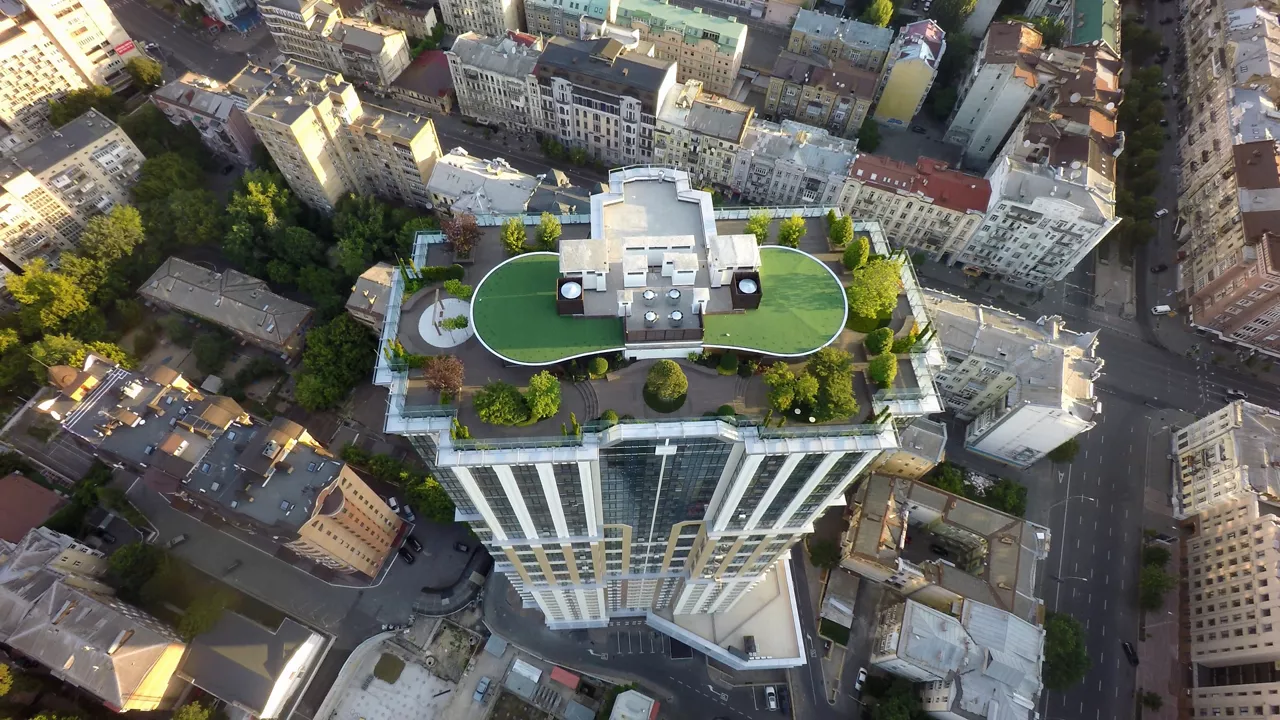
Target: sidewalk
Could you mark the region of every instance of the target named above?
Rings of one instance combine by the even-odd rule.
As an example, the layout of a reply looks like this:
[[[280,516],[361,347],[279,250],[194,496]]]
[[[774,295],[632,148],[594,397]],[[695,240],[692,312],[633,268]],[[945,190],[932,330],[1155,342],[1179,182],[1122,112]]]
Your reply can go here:
[[[1128,259],[1129,264],[1125,265],[1125,259],[1121,257],[1119,243],[1107,242],[1095,249],[1096,257],[1092,305],[1094,309],[1116,315],[1122,318],[1130,320],[1134,319],[1136,310],[1136,293],[1132,258]]]

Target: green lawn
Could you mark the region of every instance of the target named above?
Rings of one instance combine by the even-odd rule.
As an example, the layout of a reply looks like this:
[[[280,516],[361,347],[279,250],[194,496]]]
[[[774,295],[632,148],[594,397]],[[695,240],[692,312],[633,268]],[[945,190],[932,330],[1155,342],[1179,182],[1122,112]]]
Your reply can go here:
[[[383,653],[379,658],[373,671],[374,676],[381,680],[390,684],[395,684],[399,678],[405,666],[405,662],[398,657],[389,653]]]
[[[488,347],[511,361],[530,364],[551,364],[576,355],[621,349],[623,345],[622,326],[618,318],[586,318],[557,315],[555,300],[556,281],[559,275],[559,258],[555,255],[530,255],[508,262],[492,272],[477,290],[473,303],[474,327],[476,333]]]
[[[761,281],[763,296],[759,309],[742,313],[709,315],[704,318],[704,341],[706,345],[740,347],[775,355],[795,355],[806,354],[820,348],[841,331],[845,317],[846,301],[844,290],[823,264],[809,256],[782,248],[770,246],[761,248]]]

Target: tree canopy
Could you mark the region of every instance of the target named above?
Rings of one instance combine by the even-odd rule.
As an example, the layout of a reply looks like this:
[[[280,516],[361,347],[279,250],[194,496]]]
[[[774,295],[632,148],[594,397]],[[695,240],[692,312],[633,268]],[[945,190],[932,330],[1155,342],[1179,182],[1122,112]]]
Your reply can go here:
[[[206,706],[199,702],[192,702],[178,708],[172,716],[172,720],[209,720],[212,716],[213,711],[212,707]]]
[[[149,58],[137,57],[128,61],[125,69],[134,81],[141,89],[146,90],[158,87],[162,84],[162,66],[157,62]]]
[[[892,0],[872,0],[859,19],[865,23],[879,27],[886,27],[892,19],[895,7]]]
[[[341,403],[355,386],[369,377],[376,359],[377,340],[366,327],[347,314],[342,314],[324,325],[313,329],[307,334],[307,342],[303,353],[302,370],[298,375],[295,396],[300,405],[309,410],[331,409]]]
[[[829,346],[821,349],[811,356],[806,366],[806,372],[816,380],[817,385],[812,406],[812,412],[818,422],[847,418],[857,413],[859,408],[852,387],[852,358],[847,352]]]
[[[54,270],[50,270],[42,257],[31,261],[21,274],[11,274],[5,279],[9,290],[21,307],[18,313],[23,329],[28,333],[57,332],[71,316],[86,310],[90,307],[85,291],[70,278]]]
[[[847,290],[850,313],[863,318],[873,318],[881,316],[892,311],[896,304],[898,295],[902,288],[901,275],[901,267],[899,262],[883,258],[876,258],[853,272],[853,278]]]
[[[1046,617],[1044,625],[1045,632],[1044,659],[1042,673],[1044,685],[1049,689],[1060,691],[1068,689],[1080,683],[1091,668],[1091,661],[1088,653],[1084,630],[1080,623],[1071,616],[1063,613],[1049,612]]]
[[[74,120],[91,109],[96,110],[108,118],[114,120],[118,117],[125,107],[124,100],[118,96],[107,86],[94,85],[89,87],[75,90],[67,93],[60,99],[49,102],[50,114],[50,123],[55,127],[60,127]]]

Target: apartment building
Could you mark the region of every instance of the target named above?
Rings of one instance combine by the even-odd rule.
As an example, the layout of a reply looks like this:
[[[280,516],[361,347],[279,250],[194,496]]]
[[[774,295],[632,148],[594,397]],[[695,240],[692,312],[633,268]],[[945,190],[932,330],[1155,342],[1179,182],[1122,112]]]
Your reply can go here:
[[[797,14],[788,40],[787,51],[803,56],[818,55],[834,60],[847,60],[856,67],[879,74],[883,69],[894,41],[894,30],[853,20],[826,15],[802,8]]]
[[[964,146],[964,160],[967,166],[984,168],[1017,124],[1027,107],[1036,102],[1037,96],[1047,85],[1039,70],[1043,47],[1043,36],[1028,23],[1006,21],[991,24],[978,48],[974,62],[963,79],[959,91],[959,100],[952,114],[946,133],[946,141]]]
[[[1175,502],[1175,517],[1182,519],[1216,511],[1220,506],[1238,505],[1253,494],[1271,502],[1280,497],[1280,472],[1269,460],[1280,434],[1280,416],[1273,410],[1238,399],[1219,410],[1175,431],[1171,439],[1177,474],[1173,495]]]
[[[580,436],[530,428],[528,437],[505,436],[496,447],[466,401],[445,408],[422,382],[383,357],[374,379],[390,389],[386,431],[406,436],[428,461],[464,519],[486,545],[527,607],[540,609],[552,629],[603,627],[614,617],[644,616],[649,625],[736,669],[793,667],[807,662],[785,554],[881,451],[899,447],[897,427],[889,422],[849,432],[851,418],[804,426],[797,435],[748,422],[729,423],[703,417],[691,407],[655,419],[609,425],[588,423]],[[822,314],[791,349],[778,344],[772,323],[792,292],[824,294],[839,307],[844,292],[825,266],[803,252],[757,244],[734,218],[746,210],[718,211],[684,171],[655,166],[635,166],[612,171],[607,191],[592,195],[588,211],[566,220],[558,255],[527,254],[513,259],[491,258],[475,288],[473,329],[487,353],[469,356],[468,375],[508,378],[514,385],[565,357],[620,346],[638,362],[591,386],[600,407],[633,413],[647,374],[659,358],[685,363],[688,353],[722,346],[727,340],[765,354],[806,353],[841,339],[843,310]],[[413,352],[436,354],[423,338],[419,308],[405,308],[392,296],[400,315],[388,318],[383,335]],[[736,315],[705,315],[698,324],[685,321],[703,301],[710,307],[739,307]],[[510,293],[514,277],[529,278],[530,287],[556,287],[555,295]],[[731,381],[698,376],[700,392],[733,393]],[[925,411],[894,400],[874,402],[908,419]],[[877,226],[855,224],[872,238],[877,253],[889,252]],[[821,232],[827,208],[817,205],[807,215],[812,232]],[[651,256],[671,267],[671,275],[644,271]],[[918,291],[913,276],[904,275],[906,307]],[[560,413],[587,417],[567,394]],[[455,422],[467,424],[476,441],[449,431]],[[928,378],[929,353],[920,353],[921,378]],[[516,337],[541,337],[560,327],[535,347]],[[718,324],[729,316],[747,321],[735,328]],[[414,252],[425,252],[431,240],[424,238]],[[741,408],[753,416],[764,408]]]
[[[1039,288],[1050,282],[1059,281],[1121,221],[1115,214],[1115,173],[1117,157],[1124,151],[1123,134],[1116,129],[1116,111],[1122,97],[1119,80],[1120,60],[1102,44],[1076,49],[1082,57],[1080,68],[1069,78],[1055,86],[1052,110],[1034,109],[1026,114],[986,174],[993,192],[985,221],[952,261],[965,266],[967,272],[986,275],[1020,287]]]
[[[324,38],[321,46],[326,58],[325,66],[355,80],[382,88],[388,87],[410,64],[409,46],[406,33],[402,30],[381,25],[362,19],[343,18],[334,24]]]
[[[221,157],[246,166],[251,163],[253,147],[257,144],[257,139],[244,114],[247,102],[229,87],[207,77],[188,72],[178,79],[163,86],[151,93],[151,100],[174,125],[189,124],[198,129],[203,145]]]
[[[288,359],[296,359],[302,351],[304,333],[309,326],[314,312],[312,308],[272,293],[264,281],[233,270],[217,272],[172,256],[160,266],[139,290],[139,294],[149,302],[208,321],[229,331],[237,337]]]
[[[1036,594],[1050,546],[1050,529],[1015,517],[911,479],[872,474],[853,490],[846,513],[848,525],[841,538],[842,567],[871,582],[882,583],[899,595],[933,607],[953,607],[960,603],[987,606],[1033,625],[1040,624],[1044,604]],[[872,654],[885,663],[893,648],[882,644]],[[945,551],[922,547],[923,540]],[[920,677],[918,683],[936,679]]]
[[[917,417],[899,431],[900,447],[894,450],[883,452],[871,466],[871,470],[882,475],[919,480],[944,460],[948,435],[946,425],[921,417]]]
[[[991,186],[985,178],[960,172],[950,168],[944,162],[921,157],[914,166],[883,156],[858,154],[838,205],[846,214],[878,221],[893,246],[929,253],[932,259],[940,260],[961,248],[984,219],[991,195]]]
[[[753,107],[717,95],[704,92],[700,81],[690,80],[669,91],[658,115],[655,133],[653,163],[661,165],[668,165],[687,171],[696,186],[730,187],[734,162],[754,113]]]
[[[229,524],[331,570],[368,582],[376,578],[403,538],[405,524],[386,502],[343,462],[328,452],[305,428],[281,416],[260,426],[231,398],[201,393],[174,370],[161,365],[145,374],[124,369],[90,354],[82,367],[55,366],[49,376],[59,393],[36,408],[59,422],[68,435],[100,457],[135,471],[151,490],[182,501],[173,503],[204,522],[219,526]]]
[[[778,120],[793,120],[825,129],[833,135],[854,139],[861,128],[874,101],[879,81],[878,73],[860,68],[845,59],[832,60],[822,55],[803,56],[784,50],[775,63],[768,79],[765,113]]]
[[[1186,563],[1183,580],[1188,601],[1183,623],[1195,683],[1188,690],[1191,714],[1197,717],[1233,716],[1251,719],[1273,718],[1280,712],[1280,674],[1275,667],[1280,658],[1280,638],[1275,629],[1275,617],[1280,616],[1280,596],[1272,600],[1274,572],[1280,538],[1280,518],[1264,497],[1249,493],[1211,507],[1184,522]]]
[[[616,40],[604,38],[578,41],[555,36],[547,41],[534,69],[538,92],[537,101],[532,107],[536,127],[567,147],[584,149],[589,155],[603,162],[619,166],[652,162],[657,116],[667,96],[676,86],[677,64],[669,60],[661,60],[639,50],[631,50]]]
[[[104,0],[59,0],[38,2],[11,0],[0,17],[0,84],[0,153],[7,153],[47,135],[52,129],[48,121],[48,103],[70,91],[94,85],[104,85],[118,91],[132,83],[124,64],[141,54]]]
[[[434,0],[423,2],[412,0],[408,3],[391,0],[377,0],[375,7],[377,24],[403,31],[409,38],[420,39],[430,37],[435,30],[436,26],[441,23],[439,4]]]
[[[669,0],[621,0],[617,8],[616,24],[639,31],[640,40],[653,43],[655,57],[677,63],[677,83],[692,79],[701,81],[708,92],[726,95],[731,93],[741,65],[748,28],[732,19],[703,13],[700,8],[688,9],[670,4]]]
[[[358,321],[367,326],[375,332],[380,332],[385,321],[389,297],[395,274],[399,272],[396,267],[384,262],[380,262],[369,268],[357,278],[345,306],[349,314]]]
[[[548,37],[554,35],[585,38],[583,23],[585,19],[593,19],[600,23],[616,23],[619,0],[525,0],[525,11],[526,29],[531,35]]]
[[[936,77],[938,65],[946,50],[945,33],[933,20],[927,19],[906,25],[902,28],[889,49],[879,83],[874,118],[879,122],[894,126],[906,126],[919,111]]]
[[[525,212],[532,196],[540,184],[539,178],[518,171],[502,158],[489,160],[473,157],[462,147],[458,147],[441,157],[434,167],[427,189],[436,213],[484,215],[517,215]]]
[[[921,709],[936,719],[1003,718],[1010,720],[1035,720],[1040,717],[1036,708],[1042,688],[1041,669],[1045,651],[1045,631],[1036,624],[997,608],[967,599],[949,613],[912,599],[900,599],[880,605],[877,614],[871,653],[872,666],[919,684]]]
[[[485,37],[469,32],[458,36],[446,53],[460,114],[507,129],[528,129],[540,102],[540,96],[534,72],[543,47],[541,38],[528,45],[520,36]]]
[[[735,159],[730,189],[752,202],[768,205],[802,205],[815,204],[835,206],[845,194],[853,164],[857,157],[856,142],[831,136],[825,130],[790,121],[778,124],[755,120],[750,123]]]
[[[55,265],[61,252],[75,247],[88,220],[130,200],[130,190],[145,158],[119,126],[95,111],[91,110],[46,137],[25,146],[0,165],[0,255],[21,268],[37,257]]]
[[[439,5],[444,25],[458,33],[473,32],[485,36],[500,37],[509,32],[520,32],[524,30],[525,12],[523,0],[441,0]]]
[[[967,449],[1016,466],[1027,467],[1063,443],[1093,427],[1102,408],[1094,384],[1105,362],[1096,353],[1097,333],[1080,333],[1067,330],[1061,317],[1053,316],[1033,322],[994,308],[974,304],[932,289],[925,292],[930,314],[948,364],[937,375],[940,391],[949,408],[959,419],[969,423],[964,434]]]
[[[447,55],[444,51],[430,50],[422,53],[412,62],[410,66],[395,79],[390,88],[392,95],[399,100],[414,106],[428,114],[436,112],[447,115],[453,111],[456,99]]]
[[[300,63],[289,62],[271,71],[272,81],[245,111],[248,121],[295,193],[310,206],[328,212],[347,192],[370,193],[413,206],[428,207],[426,185],[441,150],[431,119],[363,103],[343,76]]]
[[[273,38],[278,49],[287,56],[315,66],[326,67],[329,60],[323,40],[343,16],[341,8],[324,0],[261,0],[258,4],[258,9]]]

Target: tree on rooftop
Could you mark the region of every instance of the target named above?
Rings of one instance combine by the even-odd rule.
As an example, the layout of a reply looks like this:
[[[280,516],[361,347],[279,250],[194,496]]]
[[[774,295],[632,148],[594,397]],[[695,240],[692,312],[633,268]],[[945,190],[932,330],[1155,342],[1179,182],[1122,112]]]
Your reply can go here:
[[[529,419],[530,413],[526,401],[517,388],[503,381],[491,381],[474,394],[473,404],[477,414],[482,421],[496,425],[513,425],[522,423]]]
[[[791,371],[787,364],[779,361],[768,367],[763,374],[763,379],[769,388],[769,401],[772,408],[779,412],[785,412],[798,405],[812,406],[818,391],[818,380],[806,371],[798,375]]]
[[[817,391],[813,401],[813,414],[819,422],[847,418],[857,413],[859,407],[852,390],[852,359],[848,352],[831,347],[825,347],[813,354],[806,365],[807,373],[817,381]]]
[[[603,357],[598,356],[591,359],[588,364],[588,370],[590,375],[594,377],[601,377],[608,373],[609,368],[608,361]]]
[[[541,250],[552,251],[556,249],[558,241],[562,233],[562,226],[557,217],[548,212],[542,212],[536,235],[536,242]]]
[[[877,356],[887,351],[891,346],[894,334],[891,328],[879,328],[868,333],[864,339],[864,344],[869,356]]]
[[[137,57],[128,61],[125,70],[142,90],[148,90],[158,87],[162,84],[162,66],[153,59],[142,57]]]
[[[751,213],[748,219],[745,228],[746,233],[753,234],[756,238],[758,245],[763,245],[767,243],[769,236],[769,230],[771,222],[771,218],[768,213],[762,212]]]
[[[847,290],[850,313],[860,317],[869,318],[881,317],[892,311],[896,304],[898,295],[902,288],[900,262],[883,258],[878,258],[854,271],[852,281]]]
[[[645,387],[650,393],[662,400],[669,401],[682,397],[688,392],[688,381],[683,371],[677,363],[669,359],[663,359],[657,361],[650,370],[647,376]]]
[[[867,370],[868,377],[881,388],[889,388],[896,377],[898,361],[895,355],[886,352],[875,356],[870,359]]]
[[[1091,661],[1087,651],[1084,629],[1079,622],[1068,614],[1049,612],[1046,617],[1044,625],[1045,632],[1043,668],[1042,673],[1044,685],[1049,689],[1057,691],[1065,690],[1080,683],[1091,668]]]
[[[463,258],[469,258],[480,235],[475,216],[465,213],[456,216],[449,218],[442,222],[442,229],[447,238],[454,246],[456,256]]]
[[[799,248],[800,240],[804,236],[806,229],[805,221],[798,215],[794,215],[784,220],[779,224],[778,235],[778,241],[780,245],[795,249]]]
[[[864,266],[867,262],[870,252],[870,245],[868,237],[864,235],[859,235],[848,242],[842,256],[842,263],[847,270],[854,271]],[[845,218],[848,222],[850,234],[852,231],[852,222],[850,218]]]
[[[890,0],[873,0],[859,19],[865,23],[879,27],[886,27],[892,19],[894,11],[894,3]]]
[[[461,388],[464,380],[464,366],[460,359],[452,355],[443,355],[432,358],[424,368],[424,381],[429,388],[440,391],[455,393]]]
[[[49,101],[49,121],[55,128],[60,127],[76,119],[91,109],[95,109],[108,118],[113,120],[119,116],[125,105],[123,99],[113,93],[110,87],[100,85],[94,85],[89,87],[71,91],[58,100]]]
[[[853,226],[852,219],[848,216],[844,216],[835,220],[829,225],[828,232],[828,239],[831,244],[836,247],[846,247],[853,237]]]
[[[560,382],[549,372],[544,370],[530,377],[528,389],[525,395],[525,401],[533,419],[538,420],[552,417],[559,411],[561,400],[561,391]]]
[[[506,220],[502,228],[500,238],[503,246],[508,256],[515,256],[524,253],[526,249],[525,245],[527,241],[527,232],[519,217],[511,217]]]

